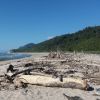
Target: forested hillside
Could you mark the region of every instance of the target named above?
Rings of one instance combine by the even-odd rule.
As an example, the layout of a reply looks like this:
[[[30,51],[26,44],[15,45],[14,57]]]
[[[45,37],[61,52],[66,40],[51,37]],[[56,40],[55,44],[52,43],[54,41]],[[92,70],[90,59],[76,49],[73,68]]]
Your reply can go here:
[[[78,51],[100,51],[100,26],[96,26],[94,27],[88,27],[84,29],[74,33],[61,35],[61,36],[54,37],[53,39],[47,40],[37,44],[32,44],[32,45],[28,47],[28,45],[22,47],[17,49],[14,49],[11,51],[16,52],[41,52],[52,51],[56,51],[58,49],[64,51],[75,51],[73,50]]]

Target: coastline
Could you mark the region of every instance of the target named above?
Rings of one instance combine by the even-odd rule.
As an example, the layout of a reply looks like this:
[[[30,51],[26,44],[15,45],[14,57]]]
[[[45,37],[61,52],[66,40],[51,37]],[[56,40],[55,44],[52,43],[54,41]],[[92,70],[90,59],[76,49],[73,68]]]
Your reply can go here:
[[[34,60],[35,58],[39,58],[43,56],[48,55],[47,51],[46,53],[40,53],[36,52],[38,53],[25,52],[21,53],[20,52],[18,53],[13,53],[16,54],[27,54],[31,56],[27,57],[16,59],[8,60],[0,61],[0,66],[3,65],[7,64],[11,64],[12,62],[25,61],[23,62],[27,61],[26,62],[30,60]]]

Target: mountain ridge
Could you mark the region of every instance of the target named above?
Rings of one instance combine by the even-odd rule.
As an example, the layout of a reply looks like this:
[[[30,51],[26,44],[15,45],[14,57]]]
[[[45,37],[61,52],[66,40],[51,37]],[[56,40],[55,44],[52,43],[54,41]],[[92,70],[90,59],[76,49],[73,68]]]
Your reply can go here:
[[[57,36],[51,39],[44,41],[40,43],[31,45],[30,48],[27,48],[25,45],[24,48],[13,49],[12,51],[15,52],[43,52],[52,51],[56,51],[58,49],[64,51],[100,51],[100,26],[95,26],[93,27],[86,27],[85,29],[81,30],[80,30],[77,32],[70,34],[64,34],[60,36]]]

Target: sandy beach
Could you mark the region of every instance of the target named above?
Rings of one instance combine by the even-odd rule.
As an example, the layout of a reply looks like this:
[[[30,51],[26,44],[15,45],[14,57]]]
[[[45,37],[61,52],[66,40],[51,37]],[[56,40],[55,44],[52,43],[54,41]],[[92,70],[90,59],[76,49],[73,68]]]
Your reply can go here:
[[[72,74],[63,74],[66,76],[72,76],[70,75],[81,77],[87,77],[82,73],[87,70],[88,74],[88,83],[95,89],[91,91],[76,89],[69,88],[53,87],[45,87],[44,86],[30,85],[29,83],[28,87],[24,88],[21,87],[16,90],[14,88],[13,84],[9,84],[9,88],[8,86],[7,89],[0,89],[0,100],[34,100],[90,100],[88,99],[95,100],[100,100],[100,90],[99,93],[98,91],[99,95],[96,95],[97,91],[95,90],[98,88],[100,88],[100,81],[96,82],[97,77],[100,80],[100,56],[99,54],[85,54],[81,53],[73,54],[67,53],[66,60],[66,62],[63,62],[63,64],[57,59],[53,61],[51,58],[51,61],[46,59],[45,62],[48,61],[56,66],[55,70],[62,73],[65,73],[66,71],[74,69],[78,71],[77,72]],[[32,63],[36,62],[41,63],[41,60],[45,59],[45,56],[48,56],[48,53],[32,53],[32,56],[30,57],[25,58],[21,59],[5,61],[1,61],[0,64],[0,75],[4,75],[5,74],[7,69],[10,64],[14,65],[14,67],[19,69],[19,70],[23,69],[24,65],[28,63]],[[96,77],[95,82],[92,80],[92,76]],[[72,98],[68,98],[64,95],[66,95],[70,97],[74,97],[74,99]],[[95,68],[98,68],[99,71],[96,72]],[[75,96],[79,97],[80,98],[75,99]],[[71,57],[70,63],[69,61],[68,61],[70,57]],[[90,75],[90,72],[91,74],[93,70],[94,72],[94,73]],[[86,67],[88,66],[88,70]],[[85,66],[86,64],[87,66]],[[91,78],[91,80],[89,79]],[[69,67],[71,68],[68,68]]]

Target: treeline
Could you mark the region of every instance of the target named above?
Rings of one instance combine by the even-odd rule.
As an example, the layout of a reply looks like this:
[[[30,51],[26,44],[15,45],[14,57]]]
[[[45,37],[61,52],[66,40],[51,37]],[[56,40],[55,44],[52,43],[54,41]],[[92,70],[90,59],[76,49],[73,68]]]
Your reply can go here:
[[[54,51],[58,50],[67,51],[100,51],[100,26],[97,26],[93,27],[88,27],[84,29],[74,33],[61,35],[61,36],[54,37],[53,39],[47,40],[43,42],[36,44],[31,44],[32,45],[28,47],[28,45],[31,45],[29,44],[28,44],[25,46],[21,47],[17,49],[14,49],[11,51],[16,52],[41,52]]]

